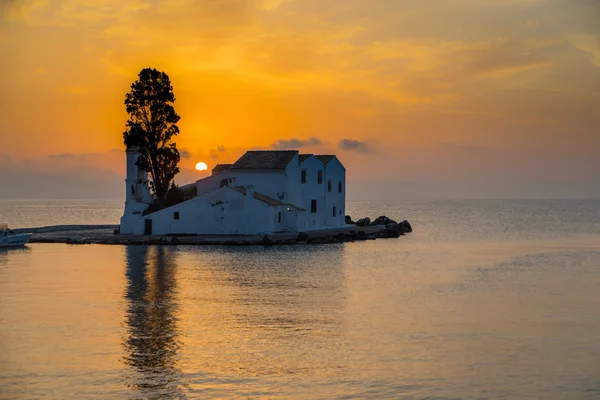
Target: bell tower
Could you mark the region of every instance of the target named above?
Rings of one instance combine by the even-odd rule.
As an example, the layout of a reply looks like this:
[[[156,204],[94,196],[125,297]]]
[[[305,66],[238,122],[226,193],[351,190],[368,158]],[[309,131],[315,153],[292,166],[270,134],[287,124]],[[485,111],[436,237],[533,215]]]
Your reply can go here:
[[[143,204],[145,209],[147,205],[152,203],[152,198],[150,194],[148,183],[148,173],[140,168],[139,164],[141,153],[136,145],[126,150],[127,173],[126,174],[126,209],[128,204]]]
[[[140,163],[141,153],[138,145],[132,144],[128,144],[126,152],[126,191],[124,213],[121,218],[120,233],[129,234],[133,233],[134,228],[141,219],[142,213],[153,201],[149,190],[148,173],[140,167]],[[132,127],[132,132],[135,128],[136,127]]]

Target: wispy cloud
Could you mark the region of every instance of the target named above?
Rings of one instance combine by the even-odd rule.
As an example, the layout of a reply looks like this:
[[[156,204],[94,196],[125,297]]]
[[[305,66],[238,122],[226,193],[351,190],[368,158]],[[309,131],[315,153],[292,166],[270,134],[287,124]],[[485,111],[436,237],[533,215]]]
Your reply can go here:
[[[322,140],[316,137],[312,137],[308,139],[299,139],[295,138],[287,139],[280,139],[274,142],[271,147],[275,149],[298,149],[307,147],[312,146],[319,146],[323,144]]]
[[[185,148],[181,148],[183,149],[179,149],[179,151],[181,158],[186,159],[190,159],[192,155],[191,154],[189,150]]]
[[[367,153],[372,152],[372,148],[365,142],[356,140],[348,139],[341,139],[338,144],[338,147],[343,150],[350,151],[355,151],[359,153]]]

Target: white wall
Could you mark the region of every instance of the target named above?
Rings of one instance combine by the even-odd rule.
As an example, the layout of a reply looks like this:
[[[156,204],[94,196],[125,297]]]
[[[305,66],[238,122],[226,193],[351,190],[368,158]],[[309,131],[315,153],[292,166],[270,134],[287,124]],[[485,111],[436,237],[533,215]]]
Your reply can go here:
[[[220,188],[221,181],[227,178],[227,175],[220,174],[208,176],[208,177],[196,181],[197,194],[198,196]]]
[[[245,186],[243,187],[253,186],[254,191],[267,195],[275,199],[279,199],[278,194],[281,194],[285,193],[287,198],[288,186],[288,182],[287,175],[282,171],[270,171],[236,170],[234,171],[230,171],[227,175],[235,178],[235,186]]]
[[[136,149],[126,149],[126,178],[125,182],[126,190],[124,212],[121,218],[121,230],[125,233],[131,233],[136,222],[143,211],[152,203],[152,199],[148,185],[148,173],[140,169],[136,164],[141,154]]]
[[[296,183],[301,193],[301,206],[306,210],[303,215],[302,230],[321,227],[326,225],[325,190],[325,176],[324,167],[321,161],[313,155],[304,161],[299,167]],[[317,212],[313,213],[311,209],[311,200],[317,200]],[[301,182],[302,170],[306,170],[306,183],[304,184]],[[321,184],[318,183],[318,174],[320,170],[324,176]]]
[[[346,205],[345,201],[346,189],[346,178],[345,180],[346,171],[344,167],[338,159],[335,157],[325,165],[325,192],[326,224],[329,226],[338,226],[345,225],[345,221]],[[331,179],[331,192],[328,191],[328,183]],[[342,191],[339,193],[338,186],[341,181],[342,187]],[[333,216],[333,207],[336,206],[336,217]]]
[[[144,234],[145,220],[152,220],[152,235],[179,234],[261,234],[270,232],[274,229],[273,210],[268,205],[255,199],[250,196],[246,196],[225,186],[212,192],[148,215],[139,217],[132,234]],[[175,212],[179,213],[179,219],[175,219]]]

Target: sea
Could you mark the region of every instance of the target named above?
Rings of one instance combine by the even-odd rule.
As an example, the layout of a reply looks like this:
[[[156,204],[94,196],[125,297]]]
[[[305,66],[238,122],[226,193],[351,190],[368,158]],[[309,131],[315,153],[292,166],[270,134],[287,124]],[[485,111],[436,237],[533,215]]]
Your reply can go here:
[[[600,200],[413,200],[375,203],[348,203],[347,210],[354,217],[386,215],[397,220],[409,219],[414,231],[400,238],[338,244],[261,247],[31,244],[22,249],[0,251],[0,399],[453,399],[600,399]],[[14,228],[63,224],[118,224],[123,201],[0,201],[0,219]]]

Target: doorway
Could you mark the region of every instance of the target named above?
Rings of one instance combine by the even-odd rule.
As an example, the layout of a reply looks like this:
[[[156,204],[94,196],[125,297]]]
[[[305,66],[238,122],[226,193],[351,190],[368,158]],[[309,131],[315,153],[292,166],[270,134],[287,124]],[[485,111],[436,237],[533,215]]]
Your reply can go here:
[[[152,235],[152,219],[145,219],[144,222],[144,234],[147,235]]]

